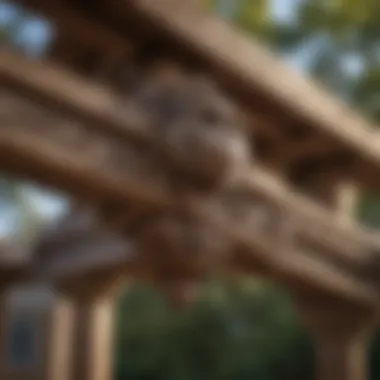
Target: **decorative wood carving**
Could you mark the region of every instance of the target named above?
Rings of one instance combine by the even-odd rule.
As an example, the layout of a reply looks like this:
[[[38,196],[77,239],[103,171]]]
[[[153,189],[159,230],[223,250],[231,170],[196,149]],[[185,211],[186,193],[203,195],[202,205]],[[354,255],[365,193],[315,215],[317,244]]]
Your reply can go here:
[[[150,125],[154,126],[151,137],[154,141],[156,149],[167,155],[179,169],[175,174],[180,181],[199,179],[213,187],[219,187],[247,174],[250,164],[250,148],[245,127],[242,122],[243,120],[231,100],[224,96],[214,83],[205,78],[191,75],[165,64],[157,67],[137,84],[131,94],[132,100],[143,113],[149,113],[151,120]]]
[[[126,55],[125,45],[134,45],[132,50],[144,46],[159,45],[158,51],[164,50],[163,45],[169,46],[172,58],[183,65],[187,62],[195,62],[197,68],[204,72],[210,72],[210,67],[213,76],[246,107],[250,114],[265,113],[265,124],[275,125],[275,130],[284,130],[287,137],[281,140],[284,149],[297,145],[297,152],[293,149],[285,159],[288,163],[287,168],[276,157],[278,138],[270,139],[269,148],[273,152],[264,154],[265,160],[283,170],[287,170],[310,157],[310,152],[315,151],[312,156],[320,158],[327,157],[319,147],[333,147],[329,153],[348,152],[350,156],[360,160],[358,164],[348,164],[349,169],[345,176],[361,181],[370,187],[379,188],[378,174],[379,162],[379,154],[371,127],[342,104],[337,103],[327,94],[283,67],[260,46],[240,35],[223,22],[193,7],[191,12],[184,11],[183,3],[178,11],[171,5],[163,3],[151,5],[137,0],[130,3],[121,5],[116,1],[104,3],[88,4],[79,10],[66,1],[52,2],[41,0],[24,1],[18,0],[21,4],[37,9],[53,19],[59,30],[72,36],[81,44],[83,51],[96,50],[98,57],[105,56],[113,61],[121,62]],[[332,156],[320,161],[321,173],[335,164]],[[257,138],[270,128],[261,128],[255,123],[251,123]],[[310,140],[305,143],[297,144],[299,133],[309,135]],[[267,139],[259,137],[258,146],[264,146]],[[193,29],[195,19],[199,28]],[[150,28],[140,27],[148,23]],[[318,147],[305,150],[309,146]],[[103,66],[97,58],[98,65]],[[347,129],[353,132],[347,134]]]
[[[0,74],[7,78],[7,87],[3,87],[0,96],[0,115],[12,128],[0,128],[0,157],[5,168],[9,165],[12,170],[16,162],[23,173],[30,171],[34,177],[39,172],[39,178],[70,190],[81,188],[82,197],[90,189],[96,199],[88,199],[89,203],[114,199],[114,204],[136,204],[136,215],[140,215],[139,205],[143,204],[157,215],[169,206],[170,210],[181,209],[187,201],[201,219],[205,218],[210,225],[219,224],[222,231],[233,241],[237,248],[243,246],[252,259],[252,265],[257,260],[269,263],[278,270],[292,273],[296,259],[298,266],[303,259],[311,277],[319,284],[318,276],[326,278],[321,268],[329,268],[332,280],[335,266],[328,260],[307,257],[293,246],[294,261],[290,260],[289,255],[281,254],[280,245],[284,253],[295,242],[286,234],[294,228],[288,224],[292,219],[297,220],[305,213],[318,224],[329,226],[331,222],[331,215],[302,198],[291,193],[283,183],[264,173],[257,166],[245,177],[229,183],[226,189],[200,194],[190,186],[176,183],[177,174],[159,149],[154,149],[158,142],[164,147],[165,139],[157,141],[154,119],[142,115],[143,106],[126,106],[123,113],[122,102],[100,87],[79,87],[76,79],[51,68],[44,71],[42,66],[27,63],[1,52],[5,60],[0,61]],[[360,279],[346,272],[347,279],[341,281],[341,291],[353,294],[366,294],[370,299],[372,290],[364,285],[360,291],[356,284]],[[280,239],[268,239],[273,231],[266,233],[266,228],[252,227],[247,220],[262,218],[265,227],[268,214],[271,219],[279,219],[270,224]],[[211,199],[222,206],[219,214],[204,207]],[[237,200],[240,188],[248,188],[254,195]],[[238,217],[238,224],[233,213],[246,208],[248,213]],[[345,236],[350,240],[349,233],[356,237],[361,233],[354,229]],[[27,70],[28,76],[22,76],[20,68]],[[237,206],[225,206],[229,196],[231,204]],[[241,228],[246,222],[250,228]],[[149,140],[152,133],[156,138]],[[175,150],[182,145],[174,145]],[[36,171],[30,170],[34,164]],[[5,157],[13,158],[6,162]],[[121,214],[126,209],[120,208]]]
[[[180,55],[180,49],[192,52],[199,60],[204,59],[212,69],[213,74],[218,77],[218,81],[246,98],[250,97],[249,104],[252,108],[257,97],[253,96],[259,90],[261,101],[275,102],[279,112],[283,118],[283,126],[295,124],[285,122],[285,115],[292,114],[298,120],[297,125],[304,129],[313,129],[335,145],[349,148],[353,156],[362,155],[362,167],[374,165],[379,168],[380,156],[372,126],[367,123],[341,102],[336,101],[326,92],[315,86],[306,79],[299,76],[279,63],[276,58],[266,51],[257,43],[247,38],[216,16],[212,16],[192,6],[191,11],[181,6],[173,6],[171,2],[158,2],[152,3],[142,0],[134,0],[130,3],[141,19],[153,21],[158,33],[163,33],[166,39],[172,41]],[[114,12],[122,12],[120,4],[114,1],[112,4]],[[192,27],[196,24],[197,28]]]
[[[356,115],[277,64],[273,58],[235,32],[223,21],[200,12],[193,2],[131,0],[127,3],[110,0],[101,28],[95,14],[105,8],[100,1],[81,9],[92,14],[89,21],[64,2],[34,0],[30,3],[65,21],[60,23],[61,46],[53,52],[54,57],[86,76],[116,83],[108,76],[115,64],[126,59],[125,36],[131,34],[130,12],[144,24],[154,22],[148,33],[139,30],[133,34],[145,48],[166,39],[178,62],[190,56],[203,61],[201,71],[210,71],[252,113],[258,110],[273,114],[273,103],[277,108],[275,117],[264,116],[262,124],[270,125],[269,132],[258,126],[249,134],[241,129],[237,113],[214,85],[187,75],[175,76],[159,71],[134,83],[125,99],[97,87],[80,88],[75,81],[43,66],[28,67],[28,63],[0,52],[0,79],[7,85],[0,92],[0,166],[28,174],[82,196],[88,191],[94,194],[87,202],[98,207],[101,221],[115,225],[132,240],[138,255],[131,256],[125,246],[98,239],[95,247],[82,239],[66,242],[64,246],[47,245],[54,253],[41,258],[42,267],[65,293],[77,296],[78,307],[86,300],[85,319],[78,329],[80,343],[87,342],[90,356],[77,355],[79,372],[73,375],[79,380],[111,377],[110,360],[95,369],[89,359],[99,359],[104,347],[99,334],[105,327],[98,323],[111,313],[98,313],[93,301],[101,294],[108,295],[127,265],[134,261],[136,275],[146,275],[179,307],[188,294],[192,299],[195,281],[217,269],[233,264],[237,252],[244,254],[249,267],[259,263],[299,295],[303,317],[317,340],[317,379],[365,379],[363,333],[378,306],[379,239],[352,226],[345,228],[326,211],[293,194],[281,183],[266,182],[258,171],[251,172],[248,141],[262,134],[259,149],[260,158],[272,163],[284,173],[315,191],[326,183],[326,168],[333,169],[330,173],[351,177],[379,190],[380,154],[373,134]],[[111,318],[107,318],[106,351],[111,354]],[[65,32],[83,41],[65,47]],[[115,14],[128,28],[113,27]],[[278,134],[279,120],[287,132]],[[279,137],[287,144],[278,149]],[[296,163],[309,155],[308,162]],[[110,53],[102,60],[104,48]],[[84,33],[72,33],[82,27]],[[253,179],[247,178],[250,174],[259,176]]]

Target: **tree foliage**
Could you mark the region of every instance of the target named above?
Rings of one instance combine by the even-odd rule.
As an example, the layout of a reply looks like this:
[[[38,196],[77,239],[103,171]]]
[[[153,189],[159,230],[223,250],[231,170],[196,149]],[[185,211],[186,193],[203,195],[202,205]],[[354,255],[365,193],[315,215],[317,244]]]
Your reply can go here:
[[[118,331],[118,378],[187,380],[204,379],[260,379],[264,380],[295,379],[302,379],[310,372],[311,347],[299,326],[288,297],[274,287],[253,283],[248,288],[242,284],[233,284],[220,280],[206,284],[201,297],[192,307],[180,313],[170,310],[156,293],[140,286],[135,287],[124,295],[120,303]]]

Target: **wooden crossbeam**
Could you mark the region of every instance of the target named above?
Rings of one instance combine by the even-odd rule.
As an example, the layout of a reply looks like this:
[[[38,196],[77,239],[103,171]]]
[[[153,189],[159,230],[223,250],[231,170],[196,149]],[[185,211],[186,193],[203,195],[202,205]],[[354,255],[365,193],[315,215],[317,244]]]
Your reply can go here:
[[[284,284],[293,287],[315,289],[316,286],[319,291],[325,292],[337,297],[350,299],[362,304],[373,304],[377,298],[377,290],[369,283],[364,282],[358,277],[350,275],[344,267],[330,265],[328,254],[321,258],[317,254],[311,255],[294,247],[287,239],[274,231],[268,236],[261,230],[253,226],[245,230],[237,223],[231,223],[220,226],[223,231],[229,231],[240,247],[246,248],[244,270],[255,274],[258,263],[265,265],[273,278],[282,280]],[[61,280],[66,280],[71,277],[90,275],[94,272],[102,272],[118,268],[131,276],[140,275],[136,271],[138,259],[137,253],[120,245],[120,241],[111,237],[107,239],[101,239],[101,232],[98,239],[102,242],[94,252],[92,239],[76,239],[74,233],[72,241],[68,241],[65,248],[60,244],[50,245],[46,258],[42,258],[44,273],[49,273],[50,279]],[[298,227],[307,225],[318,242],[324,234],[330,245],[344,256],[347,249],[352,261],[358,263],[365,258],[365,252],[362,256],[363,241],[349,240],[352,233],[335,228],[331,229],[331,224],[319,224],[309,216],[309,221],[301,220],[296,224],[297,228],[301,233],[309,230]],[[368,239],[367,243],[372,244],[374,237],[357,235],[357,238]],[[291,214],[288,217],[293,226],[295,214]],[[265,182],[261,189],[267,188]],[[308,214],[307,207],[304,214]],[[231,260],[234,268],[234,260]],[[325,226],[325,230],[320,229]]]
[[[112,2],[120,15],[127,14],[129,7],[133,6],[134,10],[151,22],[154,28],[159,28],[166,33],[166,38],[180,41],[184,48],[190,49],[210,64],[221,82],[226,81],[232,82],[246,93],[257,93],[258,88],[261,96],[271,100],[274,105],[296,116],[305,127],[313,128],[327,137],[337,146],[346,146],[352,153],[361,157],[361,167],[369,164],[371,173],[379,172],[380,164],[380,150],[374,130],[375,126],[365,121],[342,102],[335,99],[325,91],[309,80],[298,75],[281,63],[277,57],[267,51],[258,43],[240,33],[225,21],[206,13],[195,6],[183,6],[183,2],[177,1],[128,0],[127,2]],[[354,173],[360,181],[380,189],[380,183],[370,180],[369,176],[365,177],[359,173]]]
[[[94,238],[93,242],[86,244],[82,244],[71,248],[70,250],[66,249],[55,251],[52,256],[40,262],[42,264],[39,270],[43,278],[47,278],[51,281],[57,281],[64,280],[75,277],[84,277],[89,274],[90,275],[95,272],[108,271],[116,268],[120,268],[126,273],[132,273],[135,264],[132,252],[128,249],[127,244],[115,240],[96,244],[98,239]]]
[[[348,275],[346,269],[331,266],[326,256],[321,259],[316,255],[308,255],[294,247],[284,238],[274,232],[269,236],[265,237],[263,231],[254,227],[244,230],[238,223],[234,224],[230,222],[227,226],[219,226],[225,231],[229,231],[239,245],[246,248],[245,264],[244,271],[247,272],[247,262],[249,266],[248,271],[255,274],[258,262],[265,264],[274,279],[282,279],[287,286],[313,289],[317,286],[319,291],[325,292],[337,297],[346,297],[362,304],[373,304],[377,296],[377,291],[370,285],[353,276]],[[60,243],[48,245],[48,249],[40,259],[42,273],[49,276],[50,280],[63,281],[76,276],[82,278],[93,273],[101,273],[117,269],[133,277],[141,273],[136,271],[140,267],[138,253],[133,251],[133,245],[129,245],[118,238],[108,234],[98,226],[96,221],[86,228],[87,236],[93,231],[93,237],[78,239],[78,234],[70,234],[64,246]],[[347,235],[339,237],[339,232],[332,240],[332,246],[341,248],[350,246],[352,259],[358,262],[362,259],[360,248],[363,242],[347,241]],[[315,232],[315,236],[319,241],[321,237],[318,233],[327,234],[327,231],[320,231],[320,226],[314,220],[314,224],[307,223],[311,230]],[[294,215],[290,215],[289,219],[294,220]],[[335,229],[329,234],[334,236]],[[344,244],[338,238],[345,239]],[[308,222],[302,220],[301,225]],[[84,231],[82,227],[78,230]]]
[[[255,247],[255,255],[248,254],[245,263],[249,263],[251,269],[243,268],[246,273],[256,273],[256,268],[258,261],[265,262],[271,274],[272,279],[282,281],[282,285],[304,289],[317,289],[332,296],[348,299],[362,305],[375,305],[378,298],[377,291],[371,286],[347,274],[346,271],[331,267],[327,261],[322,261],[315,257],[310,257],[284,247],[272,242],[264,241],[257,235],[243,236],[235,232],[236,238],[246,245],[250,252]],[[60,281],[75,277],[84,277],[93,273],[100,273],[117,268],[132,277],[137,276],[136,256],[126,249],[124,250],[116,245],[114,249],[111,239],[109,245],[104,247],[103,250],[93,249],[93,245],[83,243],[78,246],[71,245],[69,249],[53,249],[49,258],[43,262],[41,269],[52,281]]]
[[[244,104],[253,110],[258,97],[270,105],[271,110],[278,108],[275,124],[279,124],[282,117],[289,124],[288,116],[292,116],[293,123],[316,132],[316,146],[320,136],[326,145],[332,146],[338,151],[351,152],[358,165],[350,165],[351,171],[345,175],[373,190],[380,190],[379,174],[380,154],[373,125],[364,121],[347,106],[337,100],[308,80],[297,75],[293,71],[282,65],[276,57],[250,38],[247,38],[225,22],[196,8],[190,4],[184,7],[183,2],[134,0],[125,2],[111,1],[97,4],[97,12],[103,8],[108,17],[113,13],[115,20],[124,20],[127,25],[133,8],[134,21],[149,22],[149,33],[153,36],[158,35],[157,31],[164,31],[165,39],[180,42],[181,50],[189,50],[203,62],[207,62],[208,67],[222,85],[245,94]],[[75,36],[76,40],[89,48],[91,44],[104,51],[105,55],[123,55],[127,48],[128,33],[122,34],[122,28],[116,29],[111,22],[101,22],[86,12],[87,6],[81,13],[64,0],[47,1],[43,0],[35,0],[29,1],[17,0],[21,3],[41,11],[53,19],[59,29]],[[292,155],[290,164],[303,159],[302,150]]]
[[[144,135],[144,118],[130,110],[125,110],[125,106],[117,102],[112,94],[96,86],[84,86],[76,76],[66,75],[56,69],[37,63],[30,63],[20,57],[0,51],[0,81],[4,86],[0,87],[2,122],[0,133],[0,157],[3,168],[40,178],[44,181],[85,197],[89,197],[89,189],[98,199],[110,197],[117,199],[129,197],[125,192],[126,187],[132,189],[130,185],[125,186],[128,176],[135,185],[138,175],[142,183],[135,189],[137,198],[149,204],[164,204],[168,190],[160,189],[160,185],[165,187],[165,178],[158,179],[162,173],[149,171],[149,166],[141,177],[142,163],[138,162],[135,172],[131,171],[131,164],[136,161],[134,153],[124,147],[127,137]],[[155,188],[152,200],[146,197],[145,189]],[[36,100],[45,106],[36,111]],[[5,85],[15,90],[13,92],[5,89]],[[107,165],[107,170],[102,169],[101,165]],[[15,95],[17,91],[25,96]],[[128,122],[132,123],[126,128]]]
[[[116,201],[122,204],[134,203],[156,208],[175,207],[176,195],[171,182],[165,175],[165,171],[144,162],[144,156],[133,150],[130,140],[137,137],[142,141],[148,130],[143,117],[135,112],[119,112],[117,97],[99,86],[96,86],[55,68],[38,63],[28,62],[3,50],[0,54],[0,157],[0,167],[22,173],[88,198],[94,192],[99,199]],[[354,266],[365,262],[368,249],[379,247],[378,239],[355,229],[345,231],[335,221],[331,214],[298,195],[294,194],[281,182],[258,168],[254,168],[251,174],[240,187],[252,195],[244,206],[247,212],[242,220],[238,219],[236,223],[227,217],[220,227],[246,250],[246,254],[253,271],[257,262],[263,262],[284,282],[294,283],[295,279],[316,288],[367,304],[376,304],[378,297],[378,291],[372,282],[356,274]],[[334,233],[327,243],[338,252],[340,262],[348,262],[347,269],[335,264],[334,257],[319,257],[318,253],[309,256],[293,244],[295,239],[283,232],[295,221],[295,230],[302,234],[301,226],[306,224],[321,229],[321,238],[330,228]],[[279,231],[272,235],[264,237],[261,229],[246,223],[263,201],[280,209],[280,220]],[[210,223],[218,223],[213,216],[206,213]],[[332,240],[340,234],[345,244]],[[195,205],[202,214],[202,199]],[[227,215],[235,210],[221,210]],[[216,203],[221,200],[214,196]]]
[[[67,64],[77,70],[81,70],[79,62],[74,62],[76,58],[80,60],[80,56],[87,53],[94,58],[90,68],[83,68],[86,75],[99,76],[100,80],[112,81],[112,75],[106,79],[107,73],[112,71],[112,67],[121,67],[129,60],[131,53],[137,46],[131,46],[131,28],[122,29],[130,23],[131,13],[134,3],[109,2],[83,7],[76,7],[64,0],[34,0],[30,1],[18,0],[19,3],[36,11],[41,11],[45,17],[54,22],[58,32],[50,57],[54,57],[60,62]],[[225,67],[219,68],[212,66],[211,71],[214,77],[229,90],[237,88],[250,95],[235,100],[243,101],[243,106],[251,115],[251,125],[254,131],[257,144],[264,148],[263,157],[264,161],[276,166],[278,170],[286,172],[307,158],[311,159],[328,155],[328,151],[319,148],[329,146],[332,151],[347,153],[347,144],[341,141],[336,140],[319,128],[312,129],[312,120],[301,120],[298,114],[290,111],[288,106],[277,102],[260,88],[256,88],[252,85],[246,86],[244,82],[235,79]],[[372,179],[377,178],[377,160],[370,165],[367,159],[362,160],[358,155],[354,156],[354,151],[349,147],[353,162],[358,161],[358,166],[350,164],[345,165],[351,170],[343,172],[343,177],[362,182],[368,187],[378,189],[380,184]],[[306,154],[303,144],[295,144],[299,150],[292,150],[288,156],[279,159],[277,152],[267,146],[288,145],[293,146],[293,130],[303,130],[311,135],[305,145],[312,147]],[[131,19],[142,29],[148,29],[143,26],[143,19],[148,16],[134,5],[135,12]],[[149,25],[149,33],[143,33],[144,38],[156,38],[156,30],[162,28],[162,23],[158,22]],[[191,45],[181,44],[177,50],[173,47],[171,51],[175,52],[174,56],[180,59],[183,51]],[[164,41],[175,40],[177,36],[170,32]],[[116,26],[119,19],[125,17],[125,21],[123,25]],[[322,165],[328,168],[333,162],[327,161]],[[190,4],[187,13],[195,12]],[[70,49],[66,58],[65,53],[67,45]],[[279,108],[279,112],[272,113],[275,107]],[[257,99],[266,106],[256,104]],[[210,68],[207,64],[204,69],[208,72]],[[263,117],[258,117],[258,113],[264,112]],[[262,54],[264,49],[258,47]],[[101,17],[107,13],[107,18]]]

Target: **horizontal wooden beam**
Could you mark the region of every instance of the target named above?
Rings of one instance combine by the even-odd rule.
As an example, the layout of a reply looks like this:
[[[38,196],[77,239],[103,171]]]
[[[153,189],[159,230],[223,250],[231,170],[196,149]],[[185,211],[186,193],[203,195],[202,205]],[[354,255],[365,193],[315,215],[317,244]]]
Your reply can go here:
[[[338,151],[333,145],[329,145],[322,139],[312,138],[305,141],[298,141],[297,139],[289,140],[284,139],[279,141],[276,145],[272,147],[272,151],[269,153],[270,161],[274,166],[284,170],[284,172],[288,172],[291,167],[299,162],[304,162],[309,159],[322,158],[325,156],[332,155]]]
[[[316,290],[338,298],[346,298],[359,304],[366,305],[375,305],[378,298],[378,292],[376,288],[357,277],[349,274],[346,269],[338,266],[332,266],[327,255],[321,259],[318,255],[309,255],[305,252],[291,246],[285,236],[281,237],[275,234],[268,237],[255,228],[243,229],[237,222],[235,227],[230,221],[227,225],[220,225],[221,231],[228,231],[238,244],[241,256],[241,248],[245,249],[244,259],[244,267],[240,267],[244,272],[256,273],[257,267],[265,266],[266,272],[272,279],[280,281],[285,286]],[[127,274],[133,277],[140,274],[137,270],[139,259],[138,252],[134,252],[133,245],[122,247],[119,240],[111,238],[107,240],[100,239],[105,244],[98,244],[94,250],[94,242],[90,239],[78,242],[75,240],[66,242],[69,248],[63,248],[60,244],[51,246],[45,256],[41,260],[43,273],[49,274],[51,280],[67,280],[71,277],[90,275],[95,272],[105,272],[118,267]],[[324,234],[328,241],[333,236],[331,246],[341,248],[350,245],[351,251],[356,253],[358,257],[353,256],[353,259],[360,257],[360,245],[355,247],[352,243],[339,241],[339,236],[334,236],[334,232],[325,230],[321,232],[320,227],[314,220],[314,224],[308,224],[314,235],[318,240],[322,237],[318,234]],[[232,259],[232,268],[236,268],[238,262]],[[208,213],[204,218],[211,218]],[[210,223],[214,223],[214,219],[210,219]]]
[[[143,117],[135,112],[125,112],[126,107],[123,102],[124,112],[117,112],[120,99],[100,86],[96,86],[58,69],[35,62],[28,62],[3,50],[0,54],[0,81],[2,85],[0,95],[0,164],[3,169],[15,170],[84,197],[91,201],[91,195],[95,194],[93,201],[108,200],[122,204],[134,204],[160,208],[175,207],[176,196],[175,187],[166,174],[165,169],[155,165],[149,158],[135,150],[130,140],[137,136],[141,138],[149,131]],[[282,236],[281,230],[294,223],[299,233],[302,225],[324,228],[322,235],[329,229],[334,232],[327,244],[334,245],[332,238],[340,234],[348,244],[336,243],[341,262],[349,262],[352,268],[366,261],[368,248],[380,246],[378,238],[352,230],[343,229],[335,222],[332,214],[291,191],[285,184],[256,167],[241,186],[232,190],[232,203],[221,211],[228,217],[220,227],[235,240],[237,244],[245,247],[253,268],[255,262],[264,262],[276,272],[276,277],[286,282],[292,282],[296,276],[301,276],[301,264],[304,278],[315,288],[323,288],[359,302],[377,301],[377,290],[372,286],[372,282],[356,274],[354,269],[342,269],[330,258],[307,255],[296,247],[290,248],[293,242],[291,234]],[[262,204],[267,204],[264,213],[271,212],[271,207],[280,209],[280,231],[268,239],[262,236],[261,230],[248,222]],[[238,193],[242,190],[248,192],[247,203],[242,205],[246,212],[242,220],[231,220],[234,209],[234,201],[242,199]],[[204,218],[210,218],[210,223],[217,223],[214,214],[203,213],[202,199],[197,199],[195,206]],[[228,205],[230,195],[227,191],[220,200],[215,194],[214,201],[223,205],[225,195]]]
[[[93,128],[104,128],[128,137],[147,134],[149,130],[142,115],[137,115],[133,108],[129,107],[127,100],[121,101],[113,92],[98,84],[84,79],[80,76],[65,70],[61,66],[35,61],[31,61],[20,55],[3,49],[0,53],[0,84],[7,84],[13,87],[42,101],[55,104],[60,109],[93,122]],[[127,120],[132,121],[130,125],[126,126]]]
[[[250,38],[245,37],[225,22],[215,17],[200,11],[190,4],[184,8],[183,2],[150,2],[143,0],[135,0],[126,2],[108,1],[104,5],[108,13],[113,9],[118,18],[129,17],[132,8],[141,19],[155,21],[150,27],[151,32],[158,28],[167,32],[167,37],[182,42],[185,47],[190,49],[204,59],[214,67],[213,72],[223,84],[227,80],[229,84],[255,95],[250,97],[245,104],[251,109],[250,102],[254,103],[257,96],[268,100],[273,109],[277,107],[282,110],[278,115],[292,114],[304,128],[312,128],[326,138],[326,144],[336,145],[337,150],[348,150],[359,157],[360,169],[348,175],[354,180],[362,183],[371,189],[380,190],[379,174],[380,156],[376,136],[373,132],[374,126],[367,123],[343,104],[308,80],[296,75],[293,71],[280,64],[276,57]],[[104,50],[104,54],[112,56],[116,59],[128,51],[126,37],[108,25],[103,25],[87,15],[81,15],[63,0],[46,1],[42,0],[25,1],[17,0],[22,4],[41,11],[53,19],[60,29],[73,34],[77,40]],[[192,27],[195,22],[197,26],[196,30]],[[273,131],[264,131],[272,135]]]
[[[71,277],[84,276],[96,272],[105,272],[119,267],[123,267],[126,273],[131,272],[135,262],[133,252],[128,245],[124,242],[117,241],[116,239],[96,245],[96,238],[87,244],[80,244],[69,249],[53,250],[50,255],[44,258],[40,259],[39,263],[41,264],[38,268],[40,275],[47,279],[55,281],[64,280]]]
[[[313,128],[327,137],[337,145],[349,149],[353,154],[362,156],[362,165],[369,163],[376,167],[378,177],[380,177],[380,150],[377,136],[374,131],[376,126],[365,121],[348,107],[331,96],[309,80],[297,74],[280,62],[278,58],[264,49],[260,44],[245,36],[223,20],[215,16],[205,13],[193,5],[183,6],[183,1],[163,1],[130,0],[126,2],[112,1],[113,6],[118,9],[119,15],[123,15],[123,7],[129,7],[133,5],[135,11],[139,13],[141,17],[152,22],[152,27],[159,28],[166,33],[166,37],[179,41],[187,48],[193,51],[212,65],[215,73],[221,73],[220,80],[233,81],[236,86],[242,88],[246,92],[255,93],[272,101],[273,108],[278,107],[296,116],[305,127]],[[380,183],[373,184],[379,191]]]
[[[138,159],[131,146],[127,148],[128,142],[131,136],[144,136],[144,118],[117,101],[113,95],[97,86],[85,86],[76,76],[64,75],[59,70],[37,63],[31,63],[11,54],[0,51],[0,81],[3,85],[0,91],[0,115],[1,119],[0,138],[0,156],[2,168],[28,175],[83,197],[89,197],[92,193],[99,199],[112,197],[130,199],[125,190],[134,186],[126,185],[127,177],[135,184],[141,180],[141,187],[135,188],[137,199],[143,200],[146,188],[153,195],[153,199],[145,198],[145,202],[156,204],[166,204],[162,195],[169,191],[157,188],[151,192],[156,185],[165,187],[165,174]],[[105,171],[102,165],[108,166]],[[135,170],[131,170],[135,162]],[[146,169],[145,175],[141,174]]]
[[[357,277],[348,274],[346,269],[330,265],[328,254],[321,258],[316,255],[309,255],[305,252],[291,246],[285,236],[277,235],[274,231],[268,238],[255,227],[246,229],[242,228],[237,221],[234,226],[231,221],[226,225],[220,225],[221,231],[228,231],[238,244],[241,256],[241,248],[245,249],[243,271],[255,273],[259,264],[263,264],[272,279],[278,280],[291,287],[299,287],[312,289],[327,293],[331,296],[347,298],[363,305],[373,305],[376,301],[378,296],[377,290],[371,285]],[[98,226],[95,219],[93,223],[88,225],[87,232],[93,230],[96,237],[78,240],[74,235],[68,238],[64,247],[60,243],[47,246],[48,250],[39,258],[41,265],[42,274],[47,275],[53,281],[67,280],[71,277],[90,275],[94,273],[106,272],[118,267],[127,274],[133,277],[140,275],[139,268],[139,253],[134,251],[133,245],[109,235]],[[301,224],[307,223],[312,231],[311,235],[318,240],[323,236],[330,242],[330,246],[340,249],[350,246],[352,254],[356,253],[359,257],[351,256],[354,260],[360,258],[360,245],[355,246],[353,242],[341,241],[348,236],[335,236],[335,230],[322,230],[318,223],[302,221]],[[236,268],[239,262],[232,259],[232,268]],[[206,214],[204,218],[210,218],[210,214]],[[60,228],[57,224],[57,234]],[[210,223],[216,222],[211,218]],[[289,216],[290,222],[293,217]]]

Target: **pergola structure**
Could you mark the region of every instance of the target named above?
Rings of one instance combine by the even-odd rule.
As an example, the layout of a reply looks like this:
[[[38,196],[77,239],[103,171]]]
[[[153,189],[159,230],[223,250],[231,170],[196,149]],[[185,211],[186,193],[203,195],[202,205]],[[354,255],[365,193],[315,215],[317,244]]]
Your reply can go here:
[[[83,1],[78,4],[68,0],[19,0],[20,4],[39,12],[55,23],[56,37],[45,62],[32,61],[7,50],[0,51],[0,168],[64,190],[97,213],[96,223],[86,219],[86,211],[78,211],[42,239],[30,264],[30,276],[46,280],[74,302],[77,312],[77,342],[67,342],[67,352],[81,346],[85,356],[74,355],[74,370],[63,375],[56,356],[49,368],[48,379],[108,380],[111,375],[111,321],[105,328],[104,300],[122,277],[131,276],[149,279],[167,291],[192,289],[200,279],[215,271],[245,275],[260,274],[279,282],[289,290],[305,323],[317,343],[317,380],[365,380],[366,335],[376,325],[380,296],[378,276],[380,245],[379,236],[356,225],[352,218],[355,195],[347,193],[347,188],[380,190],[380,149],[372,127],[347,107],[278,63],[277,59],[223,21],[203,11],[192,2],[176,0]],[[133,247],[115,244],[115,236],[94,237],[93,228],[104,231],[105,226],[129,238]],[[18,279],[2,276],[1,285],[4,289]],[[62,343],[54,347],[61,353]]]

